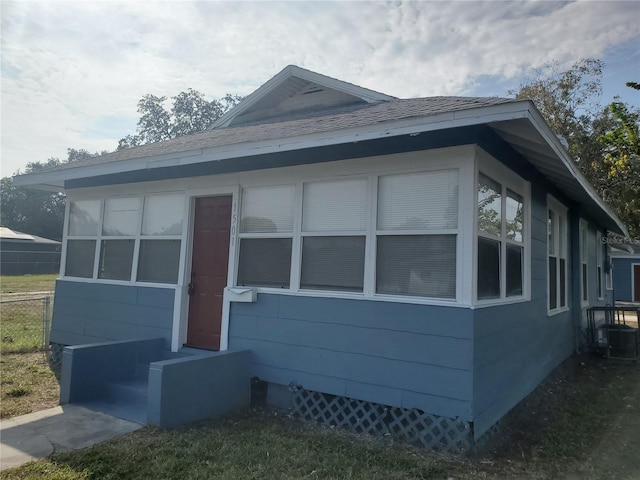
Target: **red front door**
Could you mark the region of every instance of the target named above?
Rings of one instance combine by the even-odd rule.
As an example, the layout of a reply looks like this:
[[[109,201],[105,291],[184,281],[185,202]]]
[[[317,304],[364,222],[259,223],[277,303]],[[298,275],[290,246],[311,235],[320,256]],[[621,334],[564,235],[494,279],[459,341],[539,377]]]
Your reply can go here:
[[[196,198],[195,212],[191,276],[187,342],[188,346],[218,350],[220,345],[223,298],[223,291],[227,283],[232,201],[232,196]]]
[[[632,300],[635,302],[640,302],[640,265],[635,265],[634,263],[633,268],[633,276],[634,280],[633,283],[634,287],[633,298]]]

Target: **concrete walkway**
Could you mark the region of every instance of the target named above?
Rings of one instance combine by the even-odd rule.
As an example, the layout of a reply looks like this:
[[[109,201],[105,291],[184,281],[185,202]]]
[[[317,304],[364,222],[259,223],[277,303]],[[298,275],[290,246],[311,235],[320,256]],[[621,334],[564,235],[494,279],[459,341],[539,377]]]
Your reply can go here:
[[[60,452],[84,448],[139,429],[142,425],[105,414],[74,405],[65,405],[33,413],[0,421],[0,471],[23,464],[31,460],[47,457],[55,452]]]

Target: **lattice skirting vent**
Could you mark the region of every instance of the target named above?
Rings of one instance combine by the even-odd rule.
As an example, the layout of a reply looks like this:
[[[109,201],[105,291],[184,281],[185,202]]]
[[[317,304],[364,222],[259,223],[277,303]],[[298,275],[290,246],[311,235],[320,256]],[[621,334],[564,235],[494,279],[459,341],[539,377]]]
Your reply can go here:
[[[293,395],[293,413],[295,417],[309,421],[315,421],[327,425],[349,429],[359,433],[367,433],[375,436],[390,435],[426,447],[441,451],[456,453],[468,451],[473,448],[473,437],[470,423],[426,413],[417,409],[405,409],[339,396],[337,396],[296,388]]]

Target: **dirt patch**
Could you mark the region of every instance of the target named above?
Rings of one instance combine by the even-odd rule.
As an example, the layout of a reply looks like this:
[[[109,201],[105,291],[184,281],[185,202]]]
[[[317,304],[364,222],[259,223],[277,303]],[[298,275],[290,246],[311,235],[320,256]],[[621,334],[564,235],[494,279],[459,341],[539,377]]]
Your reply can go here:
[[[0,418],[8,418],[33,412],[57,406],[59,402],[59,384],[57,376],[58,372],[52,370],[47,360],[46,352],[39,351],[26,353],[3,353],[0,357]]]

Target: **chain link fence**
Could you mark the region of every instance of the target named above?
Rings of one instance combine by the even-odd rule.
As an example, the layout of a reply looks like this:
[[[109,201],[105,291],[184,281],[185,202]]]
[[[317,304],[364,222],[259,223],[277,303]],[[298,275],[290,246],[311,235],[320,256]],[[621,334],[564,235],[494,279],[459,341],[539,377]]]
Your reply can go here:
[[[0,352],[3,354],[41,351],[48,356],[49,346],[49,337],[52,306],[52,300],[50,296],[13,299],[1,299],[0,304]]]

